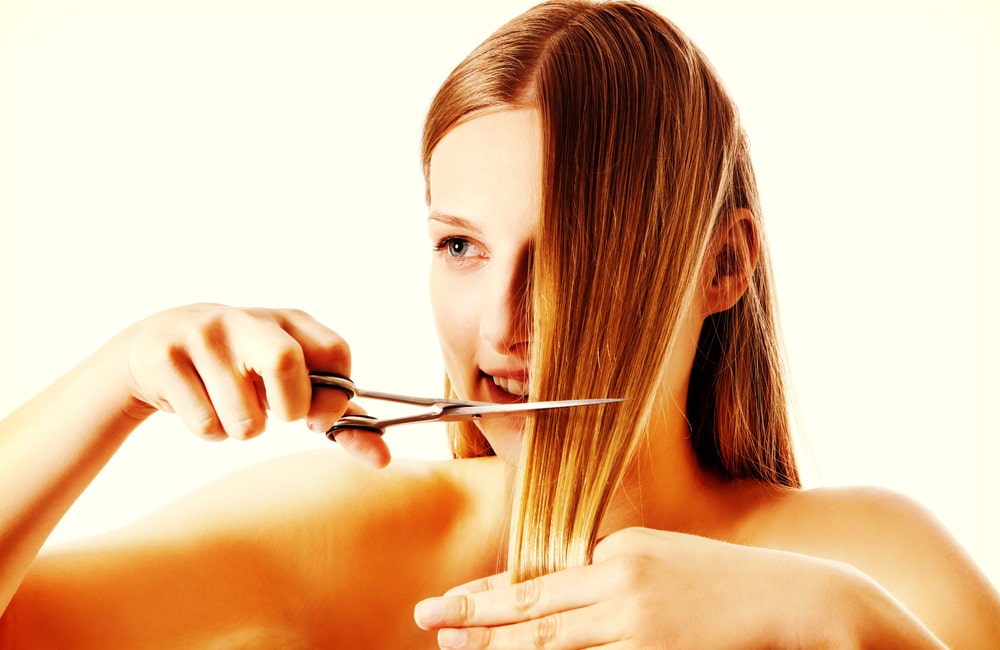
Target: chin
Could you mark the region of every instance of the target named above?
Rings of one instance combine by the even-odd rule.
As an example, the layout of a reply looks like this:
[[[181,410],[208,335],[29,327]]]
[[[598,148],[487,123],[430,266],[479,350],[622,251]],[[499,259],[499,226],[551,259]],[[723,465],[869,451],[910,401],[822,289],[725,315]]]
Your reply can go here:
[[[498,458],[511,467],[517,467],[522,453],[524,420],[517,417],[510,417],[477,422],[477,424]]]

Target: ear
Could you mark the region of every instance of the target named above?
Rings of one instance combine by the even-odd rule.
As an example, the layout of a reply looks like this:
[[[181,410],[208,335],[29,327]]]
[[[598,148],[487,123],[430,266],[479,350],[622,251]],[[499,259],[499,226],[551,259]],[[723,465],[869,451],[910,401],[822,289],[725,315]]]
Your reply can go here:
[[[758,260],[759,246],[757,226],[752,214],[749,210],[741,208],[732,212],[718,225],[710,243],[709,253],[706,259],[704,274],[705,275],[703,317],[729,309],[742,297],[749,284]]]

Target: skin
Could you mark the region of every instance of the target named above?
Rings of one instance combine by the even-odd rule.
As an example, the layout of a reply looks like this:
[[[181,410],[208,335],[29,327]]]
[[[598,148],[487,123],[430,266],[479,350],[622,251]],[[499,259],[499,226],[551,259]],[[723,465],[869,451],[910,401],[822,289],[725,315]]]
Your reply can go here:
[[[528,382],[529,316],[523,312],[523,291],[540,198],[537,181],[541,173],[540,151],[518,148],[513,155],[468,156],[471,151],[493,151],[498,139],[489,129],[495,125],[523,137],[522,131],[533,126],[505,111],[466,123],[440,142],[431,158],[430,179],[431,196],[428,232],[435,249],[430,276],[430,297],[447,374],[459,397],[480,401],[514,402],[519,398],[499,388],[490,377]],[[520,452],[520,432],[523,422],[518,418],[498,418],[478,423],[499,457],[514,467]]]
[[[604,644],[626,647],[687,647],[887,644],[905,647],[939,647],[943,641],[961,646],[989,646],[1000,634],[998,595],[949,536],[924,510],[897,495],[869,490],[782,492],[759,484],[721,481],[699,469],[688,441],[683,406],[699,330],[706,315],[731,307],[747,287],[747,276],[715,274],[711,263],[698,298],[683,320],[679,345],[660,382],[660,405],[624,483],[613,497],[593,564],[513,587],[504,575],[460,587],[443,597],[422,601],[414,611],[420,626],[438,630],[441,648],[589,647]],[[446,242],[432,269],[431,293],[447,370],[458,393],[472,399],[499,399],[489,375],[495,367],[523,374],[529,338],[520,293],[539,211],[541,135],[537,113],[529,108],[486,113],[456,126],[438,145],[430,160],[431,239]],[[716,254],[741,237],[750,245],[727,247],[756,257],[756,235],[749,215],[735,214],[712,242]],[[508,421],[482,430],[503,461],[515,464],[519,447],[518,430]],[[918,550],[909,542],[917,529],[926,540]],[[719,611],[730,613],[730,621],[719,621]]]
[[[350,355],[346,343],[327,328],[298,311],[239,310],[209,304],[165,311],[124,331],[31,402],[0,423],[0,647],[994,647],[1000,637],[1000,598],[960,547],[926,511],[899,495],[871,490],[778,491],[757,484],[720,481],[699,470],[683,434],[683,405],[695,337],[705,315],[732,304],[745,288],[746,278],[705,274],[700,299],[687,315],[680,349],[659,382],[663,405],[615,497],[592,563],[512,587],[502,573],[512,467],[520,448],[520,424],[515,419],[482,423],[500,457],[428,463],[395,462],[381,470],[354,463],[343,452],[297,454],[232,474],[134,525],[37,554],[48,531],[139,422],[157,409],[176,412],[182,422],[201,436],[245,438],[262,432],[267,417],[260,394],[273,414],[323,430],[350,406],[338,391],[310,391],[306,369],[350,374]],[[445,365],[458,394],[472,399],[513,400],[482,373],[505,374],[506,386],[523,378],[529,334],[519,295],[538,213],[540,130],[533,110],[503,110],[478,116],[457,127],[436,148],[431,161],[431,218],[428,220],[433,243],[452,239],[434,254],[431,290]],[[381,440],[361,433],[337,436],[341,446],[374,467],[385,467],[388,453]],[[755,238],[750,222],[736,215],[711,245],[719,251],[733,238]]]

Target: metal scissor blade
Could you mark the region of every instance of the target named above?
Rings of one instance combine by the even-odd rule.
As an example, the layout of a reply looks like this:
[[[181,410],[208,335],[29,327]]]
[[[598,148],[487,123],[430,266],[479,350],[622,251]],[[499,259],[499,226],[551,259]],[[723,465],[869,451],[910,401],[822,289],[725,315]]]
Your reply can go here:
[[[504,403],[491,403],[466,406],[449,406],[444,408],[437,420],[442,421],[455,421],[472,420],[516,414],[526,414],[538,411],[624,402],[629,398],[596,398],[594,399],[579,399],[548,401]]]
[[[364,430],[382,435],[387,427],[425,422],[440,422],[463,421],[517,414],[526,414],[543,410],[623,402],[630,398],[602,398],[535,402],[501,403],[452,404],[439,402],[427,411],[418,414],[396,418],[381,419],[366,415],[344,415],[326,434],[330,440],[334,440],[337,433],[344,430]]]

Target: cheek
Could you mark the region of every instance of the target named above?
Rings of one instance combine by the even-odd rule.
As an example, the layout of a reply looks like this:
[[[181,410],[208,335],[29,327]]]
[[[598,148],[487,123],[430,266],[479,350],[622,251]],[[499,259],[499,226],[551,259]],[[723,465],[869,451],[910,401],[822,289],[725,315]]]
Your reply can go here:
[[[462,281],[437,269],[432,268],[430,279],[430,300],[447,373],[455,387],[462,394],[467,394],[468,384],[479,371],[475,353],[479,337],[479,312],[480,306],[476,297],[478,293],[469,281]]]

